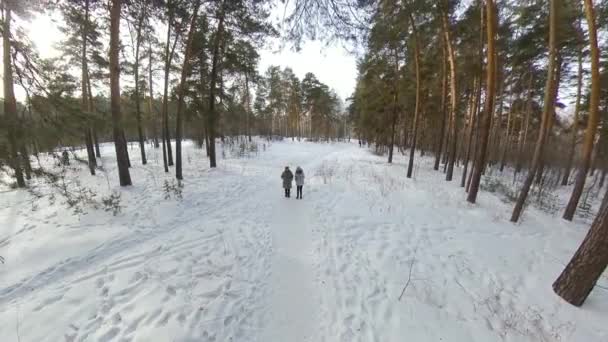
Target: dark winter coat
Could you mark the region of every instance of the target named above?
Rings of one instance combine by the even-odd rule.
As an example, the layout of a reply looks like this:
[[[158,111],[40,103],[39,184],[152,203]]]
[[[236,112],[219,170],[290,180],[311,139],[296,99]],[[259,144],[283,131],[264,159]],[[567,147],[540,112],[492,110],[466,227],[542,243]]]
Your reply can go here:
[[[292,182],[294,177],[292,172],[288,169],[287,169],[282,173],[281,177],[283,181],[283,188],[287,189],[291,189],[292,185]]]
[[[296,170],[295,175],[295,181],[297,186],[303,186],[305,177],[304,173],[302,169],[298,167]]]

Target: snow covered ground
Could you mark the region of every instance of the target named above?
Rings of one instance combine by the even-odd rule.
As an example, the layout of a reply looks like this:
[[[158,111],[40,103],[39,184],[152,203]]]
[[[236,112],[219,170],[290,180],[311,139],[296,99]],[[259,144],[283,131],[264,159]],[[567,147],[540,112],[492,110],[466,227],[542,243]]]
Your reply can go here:
[[[21,191],[0,192],[0,255],[6,259],[0,266],[0,341],[328,341],[484,341],[608,341],[608,279],[605,275],[582,308],[573,308],[552,293],[551,284],[580,242],[589,226],[581,222],[571,223],[529,207],[520,225],[507,222],[513,206],[491,193],[481,192],[478,205],[467,205],[458,182],[444,183],[443,174],[432,170],[432,159],[421,158],[413,179],[405,179],[405,156],[398,155],[393,166],[354,143],[322,144],[286,141],[265,145],[260,140],[258,156],[240,157],[224,151],[217,169],[209,169],[202,151],[186,143],[184,151],[184,187],[177,187],[171,174],[164,175],[160,151],[149,149],[150,164],[141,167],[137,148],[131,148],[133,186],[119,190],[112,146],[103,146],[103,171],[93,178],[81,164],[66,171],[67,182],[84,193],[87,187],[96,193],[96,204],[113,192],[120,192],[121,212],[115,215],[87,204],[79,214],[62,203],[63,198],[34,200],[31,194]],[[303,201],[283,198],[279,175],[285,165],[304,167],[307,176]]]

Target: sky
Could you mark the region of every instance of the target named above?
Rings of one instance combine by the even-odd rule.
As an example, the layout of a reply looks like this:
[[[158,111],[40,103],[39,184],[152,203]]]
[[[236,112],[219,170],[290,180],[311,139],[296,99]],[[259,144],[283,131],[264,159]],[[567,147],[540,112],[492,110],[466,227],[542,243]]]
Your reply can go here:
[[[287,47],[280,48],[278,42],[269,42],[268,46],[260,51],[260,61],[258,67],[259,72],[263,74],[270,65],[278,65],[282,67],[290,67],[301,80],[308,71],[314,73],[319,80],[335,90],[338,95],[344,100],[350,96],[354,90],[356,79],[356,57],[350,54],[338,43],[327,46],[322,42],[308,41],[303,44],[301,51],[296,52]],[[55,46],[61,38],[61,34],[56,25],[48,15],[39,15],[29,23],[23,23],[23,27],[26,27],[30,37],[36,46],[41,56],[45,58],[60,55]],[[20,100],[24,98],[24,92],[16,86],[15,90],[17,99]],[[277,6],[273,12],[274,19],[278,18],[278,10],[282,11],[281,6]],[[0,81],[0,97],[1,95],[2,85]]]

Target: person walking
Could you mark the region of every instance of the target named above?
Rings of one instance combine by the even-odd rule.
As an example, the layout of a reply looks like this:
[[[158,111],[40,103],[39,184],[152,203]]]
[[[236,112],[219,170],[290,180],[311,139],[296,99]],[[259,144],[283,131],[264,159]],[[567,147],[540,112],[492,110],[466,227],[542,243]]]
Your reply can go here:
[[[291,171],[287,165],[285,169],[281,175],[281,179],[283,180],[283,187],[285,191],[285,197],[288,198],[290,197],[290,190],[292,186],[292,182],[294,177],[292,172]]]
[[[305,176],[302,168],[298,166],[295,173],[295,179],[297,190],[297,195],[296,199],[302,199],[302,189],[304,184],[304,180]]]

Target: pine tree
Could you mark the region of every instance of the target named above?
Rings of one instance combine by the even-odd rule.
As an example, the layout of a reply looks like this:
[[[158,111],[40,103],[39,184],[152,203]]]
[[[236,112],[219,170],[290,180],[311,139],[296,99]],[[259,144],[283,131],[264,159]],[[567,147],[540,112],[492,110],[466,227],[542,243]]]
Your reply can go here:
[[[511,218],[511,222],[517,222],[521,216],[528,193],[541,164],[545,147],[545,142],[547,138],[550,127],[550,122],[552,119],[552,114],[554,107],[556,92],[556,83],[557,55],[558,54],[557,47],[557,0],[550,0],[549,37],[549,55],[546,85],[545,90],[544,106],[542,119],[534,154],[529,170],[515,205]]]
[[[572,220],[582,194],[589,168],[591,164],[591,160],[599,118],[599,114],[598,110],[600,97],[600,77],[599,64],[600,60],[598,47],[596,22],[594,8],[593,4],[591,0],[585,0],[585,10],[589,34],[589,40],[591,55],[591,88],[589,108],[589,114],[583,146],[581,165],[578,170],[572,193],[564,213],[563,218],[570,221]]]
[[[176,178],[179,180],[183,179],[182,172],[182,154],[181,145],[183,125],[182,120],[182,114],[184,103],[184,98],[186,91],[186,78],[189,72],[191,55],[192,55],[192,49],[194,32],[196,28],[196,23],[201,0],[197,0],[193,7],[190,22],[190,27],[188,33],[185,49],[184,58],[178,92],[178,98],[176,118]]]
[[[120,75],[119,52],[119,43],[121,8],[121,0],[112,0],[110,12],[110,79],[111,107],[113,127],[113,134],[116,153],[120,185],[123,186],[132,185],[129,169],[129,165],[127,151],[127,144],[124,138],[120,99],[120,85],[119,81]]]
[[[13,78],[13,67],[11,50],[12,44],[10,37],[11,32],[12,10],[11,5],[4,0],[2,3],[3,26],[2,24],[3,42],[3,61],[4,67],[3,71],[4,105],[4,111],[6,118],[6,125],[8,133],[9,151],[9,162],[14,171],[18,187],[22,188],[26,186],[18,153],[20,143],[18,139],[19,126],[17,112],[17,106],[14,93]]]
[[[496,80],[495,41],[496,13],[496,9],[492,0],[486,0],[487,36],[487,66],[486,70],[487,76],[486,87],[487,85],[484,115],[481,119],[480,132],[479,149],[474,164],[471,183],[468,193],[467,201],[475,204],[479,188],[482,172],[485,166],[490,133],[490,122],[494,107],[495,85]]]

